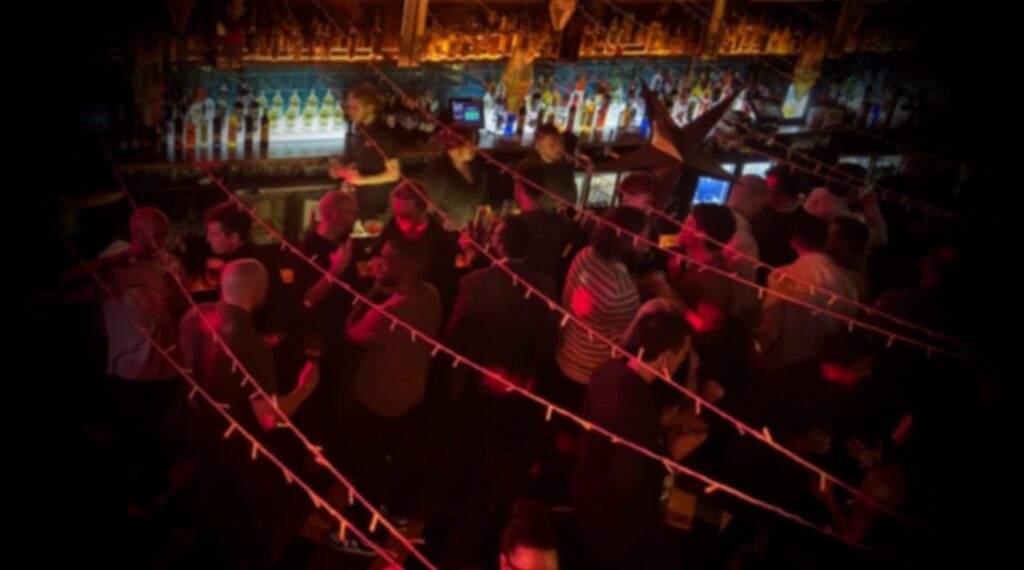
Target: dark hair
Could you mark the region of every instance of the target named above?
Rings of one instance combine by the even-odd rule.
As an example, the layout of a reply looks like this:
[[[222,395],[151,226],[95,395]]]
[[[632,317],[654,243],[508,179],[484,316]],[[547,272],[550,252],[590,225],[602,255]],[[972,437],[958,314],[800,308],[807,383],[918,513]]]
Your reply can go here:
[[[591,236],[591,245],[598,256],[607,260],[626,257],[632,246],[633,236],[619,230],[626,230],[632,234],[641,234],[644,230],[648,223],[647,215],[641,210],[633,207],[622,206],[609,210],[602,218],[610,224],[598,223]]]
[[[538,141],[547,136],[552,136],[561,137],[562,133],[553,125],[545,123],[546,124],[539,125],[535,131],[534,140]]]
[[[653,195],[657,194],[656,182],[654,176],[648,172],[644,171],[630,173],[620,184],[618,189],[624,194],[632,196]]]
[[[547,506],[537,501],[520,499],[513,506],[510,519],[501,536],[501,552],[508,556],[519,546],[543,550],[554,550],[557,546],[554,529]]]
[[[805,216],[800,221],[795,229],[792,240],[798,244],[803,248],[815,251],[819,251],[823,250],[827,242],[828,234],[828,227],[826,223],[819,218],[812,216]]]
[[[854,218],[846,216],[841,216],[832,221],[838,228],[838,236],[849,252],[858,256],[862,254],[866,251],[869,240],[869,229],[864,223]]]
[[[363,83],[354,88],[349,92],[349,96],[371,106],[376,110],[380,110],[382,106],[380,93],[371,85],[366,83]]]
[[[725,206],[710,204],[698,204],[691,212],[698,226],[710,238],[726,244],[736,233],[736,221],[731,209]],[[719,250],[721,246],[710,241],[705,241],[705,247],[710,250]]]
[[[504,249],[507,256],[513,259],[521,259],[525,257],[530,243],[530,232],[528,224],[521,216],[515,215],[507,215],[501,219],[503,230],[499,235],[498,239]]]
[[[543,186],[546,169],[541,161],[533,159],[529,159],[522,162],[517,166],[516,171],[519,176],[528,180],[539,186]],[[518,179],[515,182],[529,198],[535,200],[543,196],[543,192],[532,184]]]
[[[230,202],[224,202],[209,209],[205,214],[204,219],[206,224],[219,223],[225,234],[237,233],[242,241],[247,241],[252,227],[253,220],[247,213],[243,211],[236,205]]]
[[[400,199],[404,201],[410,201],[414,203],[418,209],[426,211],[429,206],[424,198],[426,194],[423,184],[415,180],[407,179],[400,183],[391,191],[391,200]]]
[[[692,327],[683,316],[668,310],[657,310],[645,313],[641,313],[634,324],[630,337],[625,342],[626,351],[636,354],[643,350],[643,360],[650,361],[656,359],[667,351],[676,352],[684,345],[687,338],[692,336],[693,331]]]
[[[772,178],[776,179],[775,188],[779,193],[794,197],[800,194],[801,187],[801,176],[790,167],[782,165],[775,165],[768,170],[765,174],[765,180]]]

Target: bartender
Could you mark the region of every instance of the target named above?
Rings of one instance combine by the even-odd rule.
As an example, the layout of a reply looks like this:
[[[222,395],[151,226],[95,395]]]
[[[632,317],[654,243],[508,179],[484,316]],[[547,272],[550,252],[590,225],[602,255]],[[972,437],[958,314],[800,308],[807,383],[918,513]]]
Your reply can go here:
[[[343,190],[355,193],[359,204],[360,218],[365,225],[368,220],[382,220],[387,213],[390,192],[400,177],[400,165],[398,161],[394,134],[377,115],[381,107],[379,94],[371,85],[363,84],[352,90],[347,97],[347,112],[352,126],[347,137],[344,153],[340,160],[330,160],[328,172],[331,177],[343,181]]]

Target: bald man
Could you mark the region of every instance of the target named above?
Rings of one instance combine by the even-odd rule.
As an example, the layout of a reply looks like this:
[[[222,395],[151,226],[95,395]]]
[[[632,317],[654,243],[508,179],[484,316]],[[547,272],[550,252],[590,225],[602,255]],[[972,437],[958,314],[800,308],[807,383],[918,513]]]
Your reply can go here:
[[[196,379],[218,400],[228,404],[235,417],[248,429],[268,431],[275,426],[276,420],[268,402],[249,388],[239,386],[243,377],[228,354],[213,339],[214,332],[223,340],[256,382],[272,397],[277,393],[278,387],[271,349],[254,328],[251,314],[265,302],[269,287],[269,280],[266,268],[256,259],[240,259],[230,263],[223,269],[221,279],[221,300],[216,303],[206,303],[192,310],[182,319],[180,342],[185,365],[193,369]],[[301,373],[295,390],[278,400],[281,410],[290,415],[312,392],[319,380],[319,368],[309,363]]]
[[[282,454],[281,442],[271,434],[280,419],[271,402],[264,398],[250,385],[243,386],[243,368],[271,398],[278,393],[273,353],[253,325],[252,314],[266,299],[269,287],[268,271],[258,260],[246,258],[230,262],[222,272],[220,302],[202,304],[188,313],[181,321],[180,351],[185,365],[193,370],[193,376],[233,417],[246,431],[260,439],[276,454]],[[292,526],[292,501],[278,471],[266,461],[250,461],[250,444],[237,436],[226,440],[223,436],[228,424],[220,414],[206,405],[200,405],[198,449],[199,529],[201,550],[211,558],[206,564],[261,567],[269,562],[280,545],[272,538],[287,535],[277,525]],[[296,390],[276,400],[281,412],[290,415],[308,398],[319,382],[319,369],[314,363],[308,363],[298,378]],[[241,364],[238,368],[231,357],[214,338],[215,332]]]

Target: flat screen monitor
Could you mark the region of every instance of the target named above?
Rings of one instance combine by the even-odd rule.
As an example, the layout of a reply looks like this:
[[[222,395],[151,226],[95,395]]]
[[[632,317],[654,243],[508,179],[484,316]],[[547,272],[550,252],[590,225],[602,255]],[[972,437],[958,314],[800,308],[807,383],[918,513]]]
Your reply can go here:
[[[692,205],[705,204],[710,204],[725,205],[729,192],[731,186],[728,181],[710,177],[699,177],[697,183],[692,202]]]
[[[450,100],[449,104],[454,124],[459,125],[480,128],[483,126],[483,108],[481,100],[477,98],[455,98]]]

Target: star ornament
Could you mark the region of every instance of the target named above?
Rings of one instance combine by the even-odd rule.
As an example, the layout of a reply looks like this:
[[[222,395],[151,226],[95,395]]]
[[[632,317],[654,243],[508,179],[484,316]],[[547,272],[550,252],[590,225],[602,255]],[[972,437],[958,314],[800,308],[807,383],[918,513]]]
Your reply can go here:
[[[643,170],[652,171],[659,180],[659,186],[663,188],[674,188],[684,167],[689,167],[709,176],[731,181],[735,177],[723,168],[710,154],[699,149],[707,137],[728,111],[740,92],[736,91],[681,128],[676,124],[666,109],[645,84],[643,90],[648,118],[653,126],[653,135],[649,143],[616,159],[599,165],[595,170],[620,172]]]

